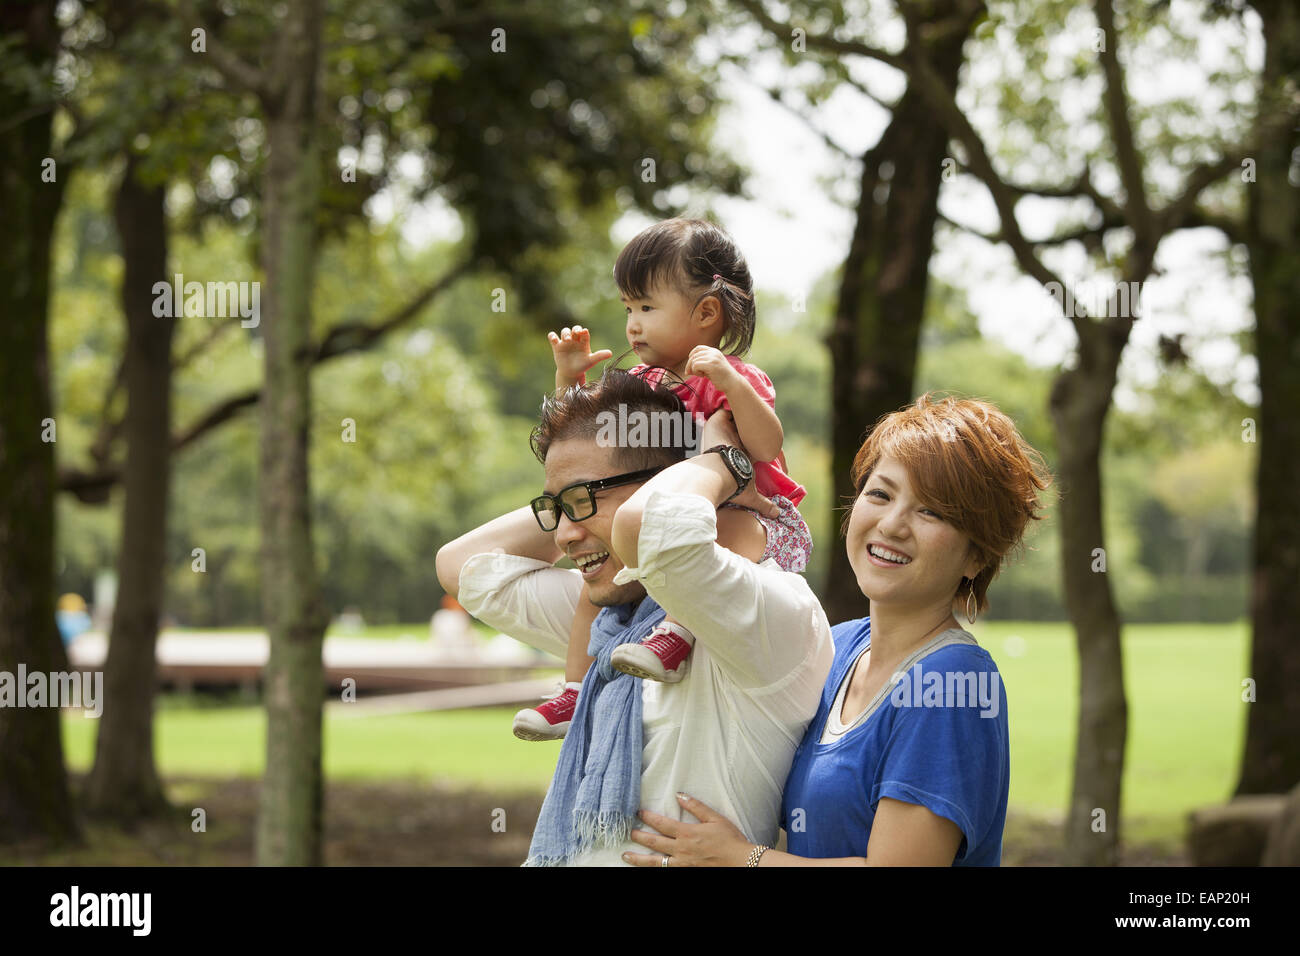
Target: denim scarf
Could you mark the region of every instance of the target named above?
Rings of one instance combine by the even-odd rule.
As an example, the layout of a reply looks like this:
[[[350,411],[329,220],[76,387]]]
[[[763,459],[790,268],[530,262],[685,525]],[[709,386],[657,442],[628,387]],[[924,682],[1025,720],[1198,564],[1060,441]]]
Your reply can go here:
[[[642,766],[642,680],[612,669],[609,658],[620,644],[640,642],[666,614],[648,595],[638,605],[626,604],[602,609],[593,623],[588,653],[596,659],[584,678],[572,722],[562,745],[556,770],[543,804],[525,866],[562,866],[593,847],[620,847],[627,840],[640,808],[640,781]]]

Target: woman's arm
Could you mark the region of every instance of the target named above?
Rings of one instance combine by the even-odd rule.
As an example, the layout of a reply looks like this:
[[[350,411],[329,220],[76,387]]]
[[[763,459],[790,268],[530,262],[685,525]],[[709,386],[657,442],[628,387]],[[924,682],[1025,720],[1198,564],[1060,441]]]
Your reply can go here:
[[[953,822],[936,815],[923,806],[883,797],[879,802],[868,843],[867,858],[807,858],[769,848],[760,857],[758,866],[951,866],[963,834]],[[694,825],[643,810],[640,817],[660,832],[634,830],[630,838],[656,852],[648,854],[624,854],[625,861],[638,866],[661,866],[664,855],[669,858],[669,866],[745,866],[754,846],[737,827],[706,804],[683,794],[677,796],[682,807],[702,822]]]
[[[937,815],[924,806],[883,796],[878,803],[868,842],[866,866],[951,866],[960,846],[963,835],[961,830],[953,821]]]

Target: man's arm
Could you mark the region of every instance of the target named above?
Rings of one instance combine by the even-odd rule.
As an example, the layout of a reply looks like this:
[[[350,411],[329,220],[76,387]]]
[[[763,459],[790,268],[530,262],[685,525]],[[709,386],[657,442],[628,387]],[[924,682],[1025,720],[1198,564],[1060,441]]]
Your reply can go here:
[[[703,454],[674,465],[653,477],[620,507],[614,518],[611,545],[627,569],[619,574],[642,582],[650,596],[692,633],[739,685],[751,687],[768,686],[789,677],[791,695],[815,697],[819,694],[833,654],[828,623],[817,599],[799,577],[762,567],[717,545],[717,506],[736,491],[735,479],[718,454]],[[751,488],[734,501],[773,514],[779,510]],[[706,424],[704,442],[721,438],[726,444],[727,431],[709,427],[724,414],[718,413]]]
[[[646,504],[655,492],[696,495],[705,499],[716,509],[736,492],[736,479],[718,454],[702,454],[671,466],[645,483],[619,508],[613,521],[611,544],[624,567],[637,567],[640,535]],[[779,509],[771,502],[756,493],[752,479],[744,495],[734,499],[734,503],[759,510],[771,517],[779,516]]]
[[[541,531],[529,507],[525,506],[495,519],[459,537],[440,548],[435,558],[435,570],[440,585],[453,598],[458,597],[460,573],[466,562],[475,555],[495,552],[531,558],[550,564],[559,560],[561,553],[555,544],[554,534]]]
[[[541,531],[527,506],[489,522],[442,547],[435,558],[436,575],[445,590],[456,598],[474,617],[516,639],[563,658],[582,586],[578,571],[552,567],[561,555],[551,534]]]

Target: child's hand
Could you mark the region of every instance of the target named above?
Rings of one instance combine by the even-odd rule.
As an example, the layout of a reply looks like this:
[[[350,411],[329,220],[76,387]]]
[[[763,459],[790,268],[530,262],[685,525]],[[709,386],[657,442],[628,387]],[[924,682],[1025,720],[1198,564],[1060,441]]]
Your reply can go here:
[[[716,387],[725,392],[733,377],[737,375],[733,367],[721,351],[709,346],[701,345],[693,348],[689,354],[687,364],[684,370],[686,376],[702,376],[712,382]]]
[[[613,357],[612,351],[604,350],[594,353],[590,352],[590,332],[581,326],[562,329],[561,333],[549,332],[548,336],[556,366],[556,387],[561,388],[585,384],[587,371],[599,363]]]

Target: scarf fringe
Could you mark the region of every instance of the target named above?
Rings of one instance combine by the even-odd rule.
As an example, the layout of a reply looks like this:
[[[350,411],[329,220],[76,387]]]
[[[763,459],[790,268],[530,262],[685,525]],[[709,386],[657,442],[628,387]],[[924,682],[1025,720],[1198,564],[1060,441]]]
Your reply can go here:
[[[574,834],[581,852],[596,846],[604,848],[617,848],[630,839],[631,820],[619,811],[596,811],[576,809],[573,813],[573,822]]]
[[[574,810],[573,815],[573,838],[576,844],[571,854],[563,856],[540,855],[530,855],[522,865],[526,867],[542,867],[561,866],[588,851],[595,848],[617,849],[629,841],[634,820],[616,811],[596,811]]]

